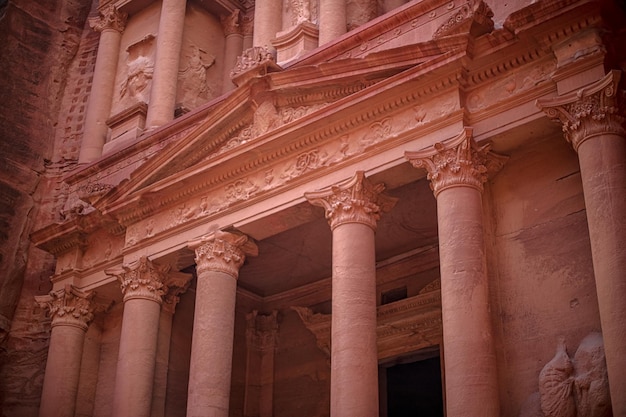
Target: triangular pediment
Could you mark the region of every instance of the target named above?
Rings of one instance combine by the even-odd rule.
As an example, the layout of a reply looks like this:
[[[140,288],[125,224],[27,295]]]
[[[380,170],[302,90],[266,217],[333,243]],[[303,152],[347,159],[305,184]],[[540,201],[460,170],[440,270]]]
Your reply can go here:
[[[280,145],[274,138],[286,137],[305,126],[338,120],[348,114],[351,103],[365,100],[376,92],[390,87],[399,88],[394,82],[408,72],[426,74],[430,65],[440,65],[445,59],[464,50],[467,40],[462,35],[443,40],[437,40],[411,46],[377,52],[362,58],[348,58],[331,62],[288,69],[259,77],[236,90],[231,95],[213,103],[207,118],[191,131],[159,152],[137,169],[128,180],[120,184],[93,204],[107,213],[134,201],[148,207],[151,201],[159,198],[154,194],[169,187],[177,187],[180,180],[228,163],[224,161],[240,158],[254,146],[254,153],[265,152],[277,152]]]

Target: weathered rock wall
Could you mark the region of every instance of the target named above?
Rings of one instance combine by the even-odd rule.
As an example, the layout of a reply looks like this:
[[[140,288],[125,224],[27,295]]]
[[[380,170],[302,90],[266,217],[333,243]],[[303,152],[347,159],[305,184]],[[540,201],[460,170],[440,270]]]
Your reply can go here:
[[[92,2],[83,0],[62,0],[39,2],[24,0],[0,2],[0,103],[0,204],[0,408],[3,416],[29,416],[37,413],[47,347],[48,331],[42,312],[34,307],[33,296],[47,292],[54,261],[50,256],[30,245],[28,237],[46,208],[42,208],[42,202],[47,201],[56,185],[45,178],[45,162],[53,158],[55,136],[62,100],[70,74],[68,70],[77,53],[86,18]]]

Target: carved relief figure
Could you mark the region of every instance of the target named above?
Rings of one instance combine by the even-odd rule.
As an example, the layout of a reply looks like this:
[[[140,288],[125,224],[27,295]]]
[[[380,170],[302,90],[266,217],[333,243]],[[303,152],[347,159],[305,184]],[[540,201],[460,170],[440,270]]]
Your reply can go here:
[[[192,108],[201,104],[212,97],[214,94],[213,88],[208,81],[207,72],[210,67],[214,65],[215,61],[215,57],[199,47],[192,45],[192,51],[188,58],[187,64],[185,68],[179,72],[179,76],[183,97],[183,101],[187,106]]]
[[[608,417],[612,415],[607,372],[602,336],[600,333],[591,333],[582,340],[575,354],[573,360],[568,354],[564,338],[559,341],[555,355],[544,367],[539,374],[539,384],[538,401],[529,399],[519,416],[570,417]],[[536,393],[530,397],[537,397]]]
[[[151,59],[146,56],[140,56],[135,59],[127,63],[127,76],[120,88],[120,96],[122,99],[127,96],[140,102],[149,102],[149,91],[148,86],[151,82],[154,70],[154,65]]]
[[[311,21],[311,0],[290,0],[287,5],[291,11],[292,21],[292,25],[295,26],[303,22]]]

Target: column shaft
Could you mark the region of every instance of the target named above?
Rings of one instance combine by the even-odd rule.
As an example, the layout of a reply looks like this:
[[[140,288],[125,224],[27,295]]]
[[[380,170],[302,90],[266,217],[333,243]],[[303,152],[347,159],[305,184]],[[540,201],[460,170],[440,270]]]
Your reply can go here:
[[[337,226],[333,232],[332,314],[331,331],[332,348],[331,353],[331,416],[336,417],[344,416],[365,417],[378,415],[378,363],[376,333],[376,285],[374,232],[370,226],[357,223],[346,223]]]
[[[254,12],[254,21],[253,46],[264,46],[271,50],[274,49],[270,41],[276,37],[276,33],[282,29],[282,0],[256,0]]]
[[[112,4],[100,11],[100,17],[89,21],[92,27],[101,32],[91,88],[86,110],[83,138],[79,155],[78,163],[88,163],[100,157],[108,134],[108,127],[105,122],[109,118],[112,104],[122,31],[126,21],[127,15],[119,12]]]
[[[490,320],[483,225],[482,201],[480,191],[474,188],[461,186],[442,190],[437,198],[442,307],[443,337],[445,348],[445,380],[447,411],[448,417],[499,417],[496,359],[492,337]]]
[[[590,238],[596,285],[613,410],[614,416],[626,415],[626,274],[626,138],[616,135],[608,134],[584,141],[578,148],[579,159]]]
[[[151,417],[161,417],[165,416],[165,406],[167,390],[167,380],[170,348],[172,328],[173,314],[163,308],[160,315],[157,346],[155,358],[155,372],[152,402]]]
[[[345,0],[320,0],[319,9],[320,7],[319,18],[319,44],[320,46],[333,40],[347,32],[346,4]]]
[[[185,18],[186,1],[180,0],[163,0],[161,10],[157,40],[155,64],[146,123],[147,128],[158,127],[174,119],[176,101],[179,68]]]
[[[230,76],[230,74],[236,63],[238,56],[243,52],[243,35],[239,34],[230,34],[226,36],[226,40],[223,75],[222,88],[222,93],[225,93],[235,88]]]
[[[214,417],[221,416],[228,417],[231,380],[236,291],[236,279],[227,273],[215,271],[206,271],[198,274],[192,343],[187,416],[192,417],[209,416]]]
[[[152,300],[140,299],[125,300],[118,358],[113,407],[113,415],[117,417],[151,417],[152,392],[154,380],[157,342],[160,312],[160,304]]]
[[[60,325],[52,328],[40,407],[39,417],[74,417],[81,364],[81,360],[85,335],[85,330],[74,326]]]

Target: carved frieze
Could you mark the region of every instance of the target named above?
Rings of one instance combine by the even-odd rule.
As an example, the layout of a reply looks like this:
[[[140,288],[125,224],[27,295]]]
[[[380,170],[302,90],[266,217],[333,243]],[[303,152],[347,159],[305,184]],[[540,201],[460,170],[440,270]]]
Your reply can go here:
[[[470,0],[461,6],[459,10],[455,13],[442,25],[437,29],[433,35],[433,40],[445,36],[460,33],[468,32],[474,36],[478,36],[482,34],[491,32],[494,27],[494,22],[492,21],[493,13],[489,6],[482,0]]]
[[[561,124],[566,140],[571,143],[576,151],[584,141],[595,136],[605,134],[614,134],[622,137],[626,136],[623,124],[625,120],[623,103],[624,99],[624,92],[619,89],[620,71],[610,71],[604,78],[589,86],[553,99],[543,99],[537,100],[538,107],[545,112],[548,117]]]
[[[305,197],[311,204],[323,207],[327,218],[332,229],[344,223],[362,223],[376,230],[377,223],[383,213],[391,210],[396,203],[397,199],[381,194],[385,187],[383,183],[373,184],[364,176],[364,171],[358,171],[354,177],[348,180],[321,191],[305,193]]]
[[[135,299],[144,299],[154,301],[160,304],[162,303],[162,296],[167,293],[167,288],[165,284],[170,267],[167,265],[160,265],[149,260],[145,255],[130,265],[119,268],[105,270],[106,274],[117,278],[121,285],[121,290],[124,295],[124,301]]]
[[[213,271],[220,272],[230,275],[237,280],[240,268],[243,264],[246,256],[255,256],[259,253],[256,245],[248,236],[229,232],[217,231],[209,235],[202,237],[188,243],[189,248],[194,249],[196,255],[195,259],[199,278],[205,272]]]
[[[109,4],[99,10],[99,16],[95,18],[90,18],[89,21],[90,26],[95,30],[101,32],[107,30],[114,30],[119,32],[123,32],[125,27],[128,16],[128,13],[120,12],[114,4]]]
[[[59,326],[74,326],[86,331],[90,322],[93,318],[95,307],[93,300],[95,293],[91,291],[83,291],[69,284],[59,291],[53,291],[45,296],[35,296],[36,301],[40,306],[48,309],[52,322],[52,327]]]
[[[499,171],[507,158],[490,151],[490,143],[478,146],[472,138],[472,128],[466,128],[455,138],[443,143],[437,143],[431,148],[416,152],[405,152],[406,157],[414,167],[427,169],[427,177],[436,196],[442,191],[450,187],[459,186],[468,186],[473,187],[482,192],[484,184],[487,180],[489,174]]]

